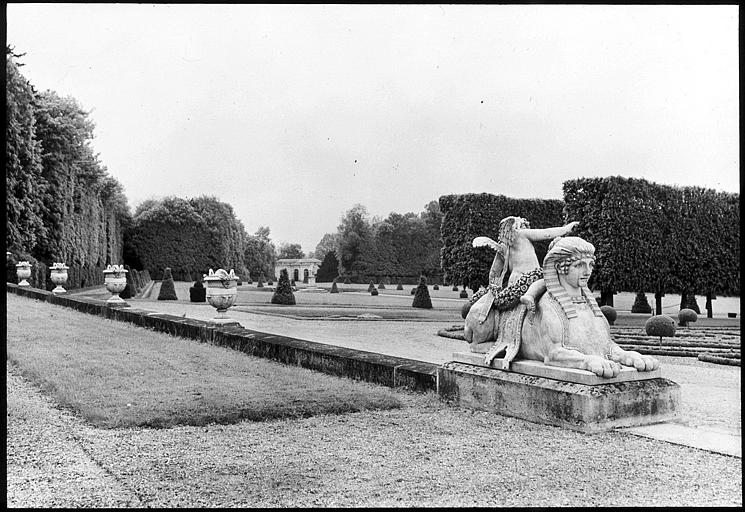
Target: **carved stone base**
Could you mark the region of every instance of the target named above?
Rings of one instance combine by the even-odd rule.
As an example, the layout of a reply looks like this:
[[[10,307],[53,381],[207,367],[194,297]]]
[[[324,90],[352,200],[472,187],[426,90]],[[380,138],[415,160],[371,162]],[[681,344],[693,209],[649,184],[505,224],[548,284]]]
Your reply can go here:
[[[534,376],[453,361],[445,363],[438,369],[438,382],[440,397],[457,402],[464,406],[519,418],[532,422],[559,426],[583,432],[598,432],[620,427],[638,426],[672,420],[679,415],[681,395],[679,385],[665,378],[659,378],[591,385],[560,381],[544,377]]]
[[[538,361],[526,360],[513,360],[510,364],[508,371],[528,375],[544,377],[556,380],[591,385],[597,385],[636,380],[647,380],[662,377],[660,368],[649,372],[640,372],[631,367],[623,367],[620,374],[613,378],[606,378],[600,377],[589,371],[569,368],[550,366]],[[470,352],[454,352],[453,361],[471,364],[488,368],[502,369],[503,358],[495,358],[489,367],[484,362],[484,355]]]

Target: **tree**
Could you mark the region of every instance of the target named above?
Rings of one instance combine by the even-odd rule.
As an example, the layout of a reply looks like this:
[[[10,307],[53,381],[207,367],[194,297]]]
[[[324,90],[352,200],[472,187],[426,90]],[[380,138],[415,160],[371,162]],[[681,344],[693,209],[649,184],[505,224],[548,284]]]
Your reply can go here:
[[[244,254],[244,262],[250,275],[254,276],[261,275],[274,275],[274,269],[276,258],[276,252],[275,247],[270,238],[270,228],[261,226],[255,234],[246,236],[246,246]]]
[[[329,251],[325,256],[318,270],[316,277],[316,282],[328,282],[334,280],[338,277],[338,267],[339,263],[334,251]]]
[[[281,243],[278,250],[277,259],[299,259],[304,258],[304,252],[303,252],[300,244],[296,243]]]
[[[337,255],[340,259],[340,274],[351,274],[355,280],[363,279],[368,269],[368,262],[364,259],[373,250],[374,244],[367,210],[362,204],[357,204],[345,213],[338,228],[338,246]]]
[[[314,257],[319,260],[323,261],[328,253],[336,250],[338,241],[338,237],[336,233],[326,233],[319,242],[316,246],[314,253]]]
[[[129,242],[138,259],[145,268],[152,269],[170,267],[176,280],[189,280],[192,273],[205,273],[209,269],[223,268],[227,270],[234,269],[240,277],[248,276],[250,272],[244,267],[245,248],[247,236],[243,224],[236,218],[231,206],[212,197],[204,196],[196,198],[186,199],[170,197],[151,203],[150,209],[137,211],[129,235]],[[159,272],[153,275],[154,280],[161,277]]]
[[[41,155],[41,148],[35,134],[35,124],[34,107],[35,91],[33,87],[20,73],[15,59],[23,55],[13,53],[12,47],[6,46],[6,53],[6,229],[6,249],[16,251],[31,252],[37,243],[37,239],[44,237],[45,231],[41,214],[43,203],[42,191],[46,184],[42,176]]]

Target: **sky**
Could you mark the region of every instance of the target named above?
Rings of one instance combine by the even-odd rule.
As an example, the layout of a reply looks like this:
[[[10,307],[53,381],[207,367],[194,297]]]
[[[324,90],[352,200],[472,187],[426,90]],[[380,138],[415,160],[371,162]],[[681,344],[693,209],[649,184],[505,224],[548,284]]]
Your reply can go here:
[[[22,57],[21,73],[38,89],[74,97],[96,123],[92,145],[111,175],[122,184],[132,210],[146,198],[211,196],[231,204],[249,233],[268,225],[274,243],[300,243],[305,252],[313,251],[325,233],[335,233],[343,214],[356,204],[364,204],[371,216],[423,211],[426,204],[446,194],[489,193],[518,198],[562,199],[562,182],[582,177],[626,176],[668,185],[705,187],[727,192],[740,192],[738,6],[481,5],[8,4],[7,41]]]

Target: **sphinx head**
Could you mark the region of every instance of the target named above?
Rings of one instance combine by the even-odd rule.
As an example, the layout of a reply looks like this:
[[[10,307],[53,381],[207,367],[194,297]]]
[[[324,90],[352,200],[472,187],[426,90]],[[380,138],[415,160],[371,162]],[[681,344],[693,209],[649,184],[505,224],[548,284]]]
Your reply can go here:
[[[559,301],[568,317],[576,316],[576,312],[570,301],[570,295],[575,295],[578,289],[594,309],[595,315],[602,315],[587,286],[588,281],[593,269],[595,260],[595,249],[592,244],[579,237],[558,237],[552,241],[543,263],[544,278],[548,292]]]

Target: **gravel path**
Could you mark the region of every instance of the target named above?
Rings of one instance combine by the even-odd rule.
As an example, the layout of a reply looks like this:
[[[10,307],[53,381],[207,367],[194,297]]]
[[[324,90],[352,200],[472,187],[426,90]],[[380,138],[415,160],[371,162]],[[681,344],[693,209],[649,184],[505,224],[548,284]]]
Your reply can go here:
[[[614,432],[589,435],[443,404],[433,395],[400,394],[406,406],[399,410],[320,416],[301,420],[175,428],[163,430],[145,429],[104,430],[92,428],[58,409],[9,368],[7,375],[8,419],[8,505],[12,507],[210,507],[497,506],[742,506],[742,459]]]

